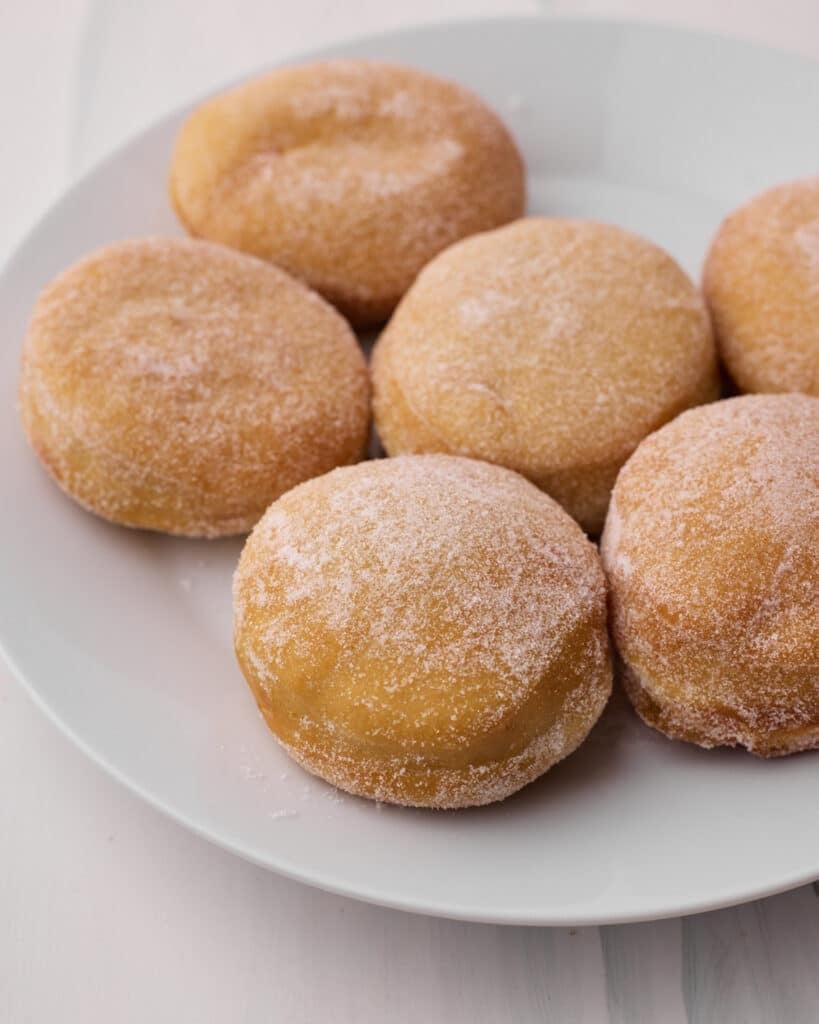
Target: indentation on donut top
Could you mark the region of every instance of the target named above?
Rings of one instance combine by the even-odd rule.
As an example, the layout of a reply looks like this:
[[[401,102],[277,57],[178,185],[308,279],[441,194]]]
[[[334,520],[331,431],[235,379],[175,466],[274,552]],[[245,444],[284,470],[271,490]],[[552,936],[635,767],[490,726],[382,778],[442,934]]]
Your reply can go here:
[[[256,192],[255,201],[262,201],[262,193],[269,193],[278,205],[286,201],[295,213],[302,209],[308,210],[316,203],[337,203],[345,199],[361,198],[382,199],[405,194],[441,177],[464,153],[463,145],[454,138],[403,143],[400,148],[374,140],[366,143],[353,140],[313,141],[285,149],[266,146],[263,152],[256,153],[237,166],[221,186],[223,192],[239,186]]]

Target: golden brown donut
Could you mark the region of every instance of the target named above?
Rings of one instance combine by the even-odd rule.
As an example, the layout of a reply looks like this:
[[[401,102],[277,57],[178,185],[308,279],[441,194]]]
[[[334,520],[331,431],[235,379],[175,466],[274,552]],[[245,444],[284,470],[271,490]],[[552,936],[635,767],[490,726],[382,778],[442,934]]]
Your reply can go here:
[[[775,756],[819,746],[819,400],[805,395],[744,396],[688,411],[644,441],[618,475],[600,548],[610,587],[612,635],[623,661],[625,688],[643,720],[666,735],[708,747],[741,744],[760,756]]]
[[[303,480],[359,458],[367,440],[369,415],[369,386],[364,358],[348,325],[322,298],[276,267],[214,244],[169,238],[122,242],[94,253],[61,274],[43,291],[35,308],[24,347],[20,391],[21,417],[32,446],[57,483],[84,507],[117,523],[178,534],[212,537],[249,531],[273,499]]]
[[[726,218],[718,230],[706,260],[703,283],[723,361],[740,390],[751,392],[782,392],[797,391],[819,396],[819,176],[777,186],[759,195]]]
[[[374,415],[380,438],[388,454],[446,452],[485,459],[517,470],[555,498],[591,533],[599,533],[617,471],[642,438],[685,408],[717,397],[718,386],[715,354],[707,314],[697,290],[670,256],[649,242],[617,226],[578,220],[531,218],[460,242],[436,258],[419,276],[377,343],[373,359]]]
[[[338,470],[297,487],[273,504],[247,540],[234,579],[235,647],[239,663],[270,729],[301,766],[350,793],[399,804],[453,809],[500,800],[532,781],[578,746],[600,714],[611,690],[603,576],[596,550],[558,505],[518,475],[494,465],[448,456],[422,456],[373,461]]]
[[[314,287],[360,326],[384,321],[421,268],[436,253],[461,237],[505,223],[523,213],[525,190],[522,160],[513,140],[496,114],[468,89],[415,68],[365,60],[336,60],[275,70],[207,101],[190,116],[178,136],[170,174],[170,197],[181,220],[190,233],[218,241],[279,264]]]

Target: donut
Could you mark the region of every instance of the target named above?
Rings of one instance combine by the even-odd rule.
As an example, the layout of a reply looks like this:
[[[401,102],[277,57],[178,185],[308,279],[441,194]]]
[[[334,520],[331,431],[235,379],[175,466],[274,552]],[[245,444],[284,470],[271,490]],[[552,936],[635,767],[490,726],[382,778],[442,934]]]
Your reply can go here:
[[[622,469],[615,486],[602,540],[602,556],[610,587],[612,634],[622,663],[624,687],[642,720],[668,736],[708,747],[740,745],[765,758],[819,747],[819,399],[796,394],[744,396],[688,411],[644,441]]]
[[[696,289],[672,258],[651,243],[619,227],[582,220],[529,218],[453,245],[424,269],[378,340],[373,356],[374,416],[382,444],[389,454],[445,452],[484,459],[516,470],[552,496],[591,534],[599,533],[618,469],[645,436],[687,407],[713,399],[718,393],[716,359],[707,313]]]
[[[193,112],[178,134],[170,174],[170,196],[179,218],[190,233],[220,242],[278,264],[314,287],[359,327],[385,321],[424,263],[458,238],[505,223],[521,215],[525,199],[523,161],[512,138],[496,114],[474,94],[459,85],[414,68],[363,60],[334,60],[276,70],[211,99]]]
[[[443,454],[379,460],[339,469],[294,488],[269,508],[246,542],[234,578],[235,648],[239,664],[266,722],[285,750],[304,768],[347,792],[393,804],[454,809],[503,799],[544,773],[581,743],[603,709],[611,689],[603,573],[595,548],[556,503],[515,473],[489,464]]]
[[[819,397],[819,176],[777,186],[759,195],[724,219],[712,243],[705,263],[703,283],[721,357],[739,390],[746,392],[803,392]]]
[[[82,506],[115,523],[176,534],[209,537],[248,532],[275,498],[304,480],[361,457],[369,426],[369,384],[365,362],[352,331],[340,315],[319,296],[278,268],[218,245],[173,237],[121,242],[93,253],[58,276],[38,298],[24,345],[20,386],[21,418],[32,447],[57,483]]]

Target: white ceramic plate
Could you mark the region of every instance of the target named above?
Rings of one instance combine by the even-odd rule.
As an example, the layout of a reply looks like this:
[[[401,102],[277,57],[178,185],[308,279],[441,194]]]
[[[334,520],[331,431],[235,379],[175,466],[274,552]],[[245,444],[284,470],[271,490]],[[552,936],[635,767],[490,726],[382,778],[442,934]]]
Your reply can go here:
[[[195,831],[246,858],[304,882],[378,903],[464,919],[565,925],[644,919],[716,907],[795,886],[819,876],[819,754],[765,762],[738,751],[709,752],[663,739],[616,700],[581,751],[519,795],[498,806],[464,812],[440,813],[381,807],[339,793],[293,766],[267,733],[231,655],[230,579],[240,542],[190,542],[114,528],[78,509],[50,482],[25,446],[14,407],[19,347],[36,293],[54,273],[95,246],[123,237],[179,231],[166,201],[165,179],[172,142],[184,114],[177,114],[142,135],[85,178],[52,209],[13,258],[0,284],[5,339],[0,377],[0,445],[4,490],[0,513],[0,637],[15,673],[49,715],[83,750],[134,791]],[[709,237],[725,211],[764,185],[819,170],[819,64],[709,36],[632,25],[526,19],[412,30],[350,44],[332,53],[405,61],[451,76],[472,86],[502,113],[521,142],[529,168],[530,211],[589,216],[629,225],[665,246],[696,276]]]

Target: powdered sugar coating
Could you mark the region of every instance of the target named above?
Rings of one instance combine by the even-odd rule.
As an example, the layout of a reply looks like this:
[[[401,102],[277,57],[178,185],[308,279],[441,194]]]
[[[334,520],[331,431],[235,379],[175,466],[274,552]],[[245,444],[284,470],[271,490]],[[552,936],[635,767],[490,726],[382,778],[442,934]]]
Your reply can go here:
[[[246,543],[234,580],[235,638],[238,658],[274,733],[298,761],[342,788],[381,800],[435,806],[460,806],[499,799],[526,784],[578,745],[600,713],[611,688],[605,626],[605,586],[595,549],[555,503],[514,473],[483,463],[443,455],[380,460],[332,473],[296,488],[269,509]]]
[[[746,396],[689,411],[643,442],[622,470],[615,487],[600,550],[611,590],[612,633],[626,667],[625,683],[641,715],[664,732],[708,746],[739,743],[760,754],[780,754],[819,745],[819,399],[800,395]]]
[[[722,357],[740,390],[754,392],[781,392],[798,391],[819,396],[819,175],[775,187],[757,196],[726,218],[714,239],[705,265],[704,285]]]
[[[275,262],[308,282],[360,325],[383,321],[421,268],[434,254],[461,237],[505,222],[522,214],[524,199],[523,165],[515,144],[496,114],[467,89],[416,69],[373,61],[337,60],[276,70],[206,102],[188,119],[178,138],[171,170],[171,196],[179,216],[190,231]]]
[[[317,295],[277,268],[217,245],[181,239],[157,238],[119,243],[92,254],[63,273],[42,292],[34,311],[24,348],[20,395],[23,421],[32,444],[58,483],[80,503],[117,523],[197,536],[214,536],[248,531],[273,499],[303,480],[361,456],[369,428],[369,390],[365,363],[352,332],[340,316]]]
[[[643,437],[688,406],[714,398],[718,390],[715,353],[704,303],[695,288],[672,258],[652,244],[617,226],[577,220],[529,218],[453,245],[424,269],[378,341],[373,359],[374,413],[381,438],[389,454],[442,451],[486,459],[515,469],[552,495],[591,532],[599,532],[616,472]]]

